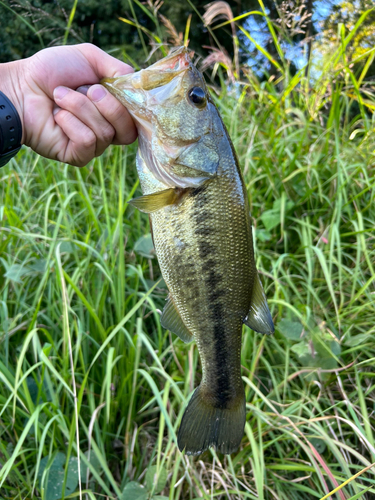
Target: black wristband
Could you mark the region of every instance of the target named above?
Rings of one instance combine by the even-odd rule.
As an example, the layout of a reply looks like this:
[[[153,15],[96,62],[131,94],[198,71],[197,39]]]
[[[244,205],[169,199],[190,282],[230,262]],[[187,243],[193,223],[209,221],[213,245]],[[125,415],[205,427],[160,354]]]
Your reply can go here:
[[[22,131],[22,126],[19,114],[9,99],[0,90],[0,167],[4,166],[11,158],[17,154],[21,147]]]

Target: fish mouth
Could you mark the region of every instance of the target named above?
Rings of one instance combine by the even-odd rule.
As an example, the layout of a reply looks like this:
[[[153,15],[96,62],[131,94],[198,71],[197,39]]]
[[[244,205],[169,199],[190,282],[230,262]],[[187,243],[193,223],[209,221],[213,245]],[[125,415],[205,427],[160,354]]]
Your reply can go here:
[[[194,166],[190,168],[188,164],[193,161],[188,152],[197,145],[202,135],[200,125],[195,132],[190,127],[187,139],[182,139],[179,134],[181,126],[179,122],[184,119],[181,115],[185,114],[184,105],[190,106],[188,99],[188,90],[196,81],[201,87],[205,85],[202,77],[191,61],[189,52],[186,47],[180,47],[171,51],[169,55],[145,69],[137,72],[113,78],[106,78],[100,81],[128,110],[135,122],[138,132],[139,147],[138,155],[154,178],[161,182],[164,186],[185,188],[199,186],[204,181],[211,177],[211,172],[202,171]],[[175,107],[178,111],[174,112]]]
[[[171,92],[175,91],[185,73],[193,66],[186,47],[180,47],[172,51],[168,56],[157,62],[147,68],[134,73],[112,78],[104,78],[99,82],[120,100],[136,118],[140,115],[144,118],[144,113],[154,105],[161,104],[167,98],[171,96]]]

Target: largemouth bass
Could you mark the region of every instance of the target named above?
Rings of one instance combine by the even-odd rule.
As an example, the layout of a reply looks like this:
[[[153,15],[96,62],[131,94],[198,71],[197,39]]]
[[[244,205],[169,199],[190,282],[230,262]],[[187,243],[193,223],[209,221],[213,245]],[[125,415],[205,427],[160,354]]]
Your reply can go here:
[[[171,52],[168,56],[147,68],[135,73],[111,79],[104,79],[102,83],[127,107],[134,119],[139,132],[139,148],[137,154],[137,169],[144,196],[131,200],[133,205],[150,216],[154,245],[163,277],[169,290],[169,296],[161,317],[161,325],[178,335],[184,342],[196,341],[202,365],[202,382],[193,394],[182,419],[178,435],[178,446],[188,454],[199,454],[211,446],[226,454],[232,453],[238,448],[242,438],[246,419],[245,398],[240,365],[242,328],[244,323],[257,332],[270,334],[275,331],[261,282],[255,265],[248,198],[235,152],[227,131],[208,91],[202,75],[191,61],[187,49],[182,47]]]

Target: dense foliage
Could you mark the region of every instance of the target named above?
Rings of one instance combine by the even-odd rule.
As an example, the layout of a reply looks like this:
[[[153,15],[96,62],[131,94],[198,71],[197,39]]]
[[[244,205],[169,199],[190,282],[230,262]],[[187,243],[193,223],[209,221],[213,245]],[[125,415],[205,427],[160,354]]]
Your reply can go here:
[[[21,0],[16,3],[0,2],[0,62],[29,56],[44,47],[65,42],[72,43],[91,42],[108,51],[116,51],[118,58],[122,54],[131,61],[139,61],[139,52],[145,48],[144,33],[131,26],[120,21],[119,18],[131,19],[147,30],[155,30],[155,20],[158,10],[172,23],[178,33],[184,33],[188,17],[192,14],[192,29],[190,33],[191,47],[205,54],[204,45],[211,45],[212,41],[195,9],[203,15],[205,5],[209,2],[193,0],[194,9],[188,3],[169,0],[162,2],[148,2],[153,7],[146,10],[140,2],[130,2],[126,0],[89,0],[74,2],[70,0],[62,0],[58,2],[41,0]],[[228,1],[235,16],[259,6],[256,0]],[[230,51],[232,46],[231,39],[223,37],[222,43]],[[168,28],[161,23],[161,29],[166,32]],[[68,23],[71,16],[72,22]]]
[[[375,38],[374,31],[375,11],[361,18],[373,5],[373,0],[358,0],[354,2],[331,0],[234,0],[210,3],[206,0],[186,0],[179,2],[172,0],[148,0],[142,3],[138,0],[87,0],[83,1],[75,0],[1,0],[0,5],[0,62],[27,57],[44,47],[66,43],[91,42],[121,58],[137,67],[140,63],[140,53],[145,59],[148,54],[147,46],[149,41],[156,45],[167,39],[173,45],[183,44],[185,33],[189,36],[190,46],[201,57],[206,57],[216,45],[219,35],[221,48],[226,58],[233,59],[237,54],[240,62],[247,63],[260,74],[277,74],[277,70],[258,49],[256,42],[281,64],[283,59],[272,38],[276,36],[293,71],[299,68],[302,60],[306,63],[310,58],[313,37],[317,36],[322,53],[334,43],[338,43],[343,35],[342,30],[351,31],[359,20],[360,25],[356,38],[347,47],[347,58],[354,59],[373,46]],[[223,26],[219,31],[215,30],[223,21],[233,17],[237,18],[237,23]],[[375,64],[371,63],[366,75],[375,75]],[[216,4],[212,16],[205,17],[208,9]],[[269,30],[268,19],[274,24],[274,34]],[[267,20],[261,14],[261,6],[267,14]],[[247,36],[244,29],[253,36],[251,41]],[[207,29],[211,24],[214,30]]]

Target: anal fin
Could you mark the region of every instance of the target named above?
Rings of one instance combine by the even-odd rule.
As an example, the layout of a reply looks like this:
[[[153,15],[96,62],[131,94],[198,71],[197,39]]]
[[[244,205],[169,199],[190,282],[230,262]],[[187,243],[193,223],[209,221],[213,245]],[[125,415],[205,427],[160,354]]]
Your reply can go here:
[[[183,322],[170,296],[165,306],[160,320],[161,324],[165,329],[169,330],[177,335],[180,339],[186,343],[188,343],[194,340],[193,336],[186,326]]]
[[[181,195],[175,188],[169,188],[164,190],[153,193],[132,199],[128,203],[132,205],[141,211],[147,213],[151,213],[161,209],[169,205],[177,203]]]
[[[248,314],[244,320],[244,324],[246,325],[256,332],[266,334],[274,334],[274,327],[264,291],[257,271],[252,293],[251,304]]]

